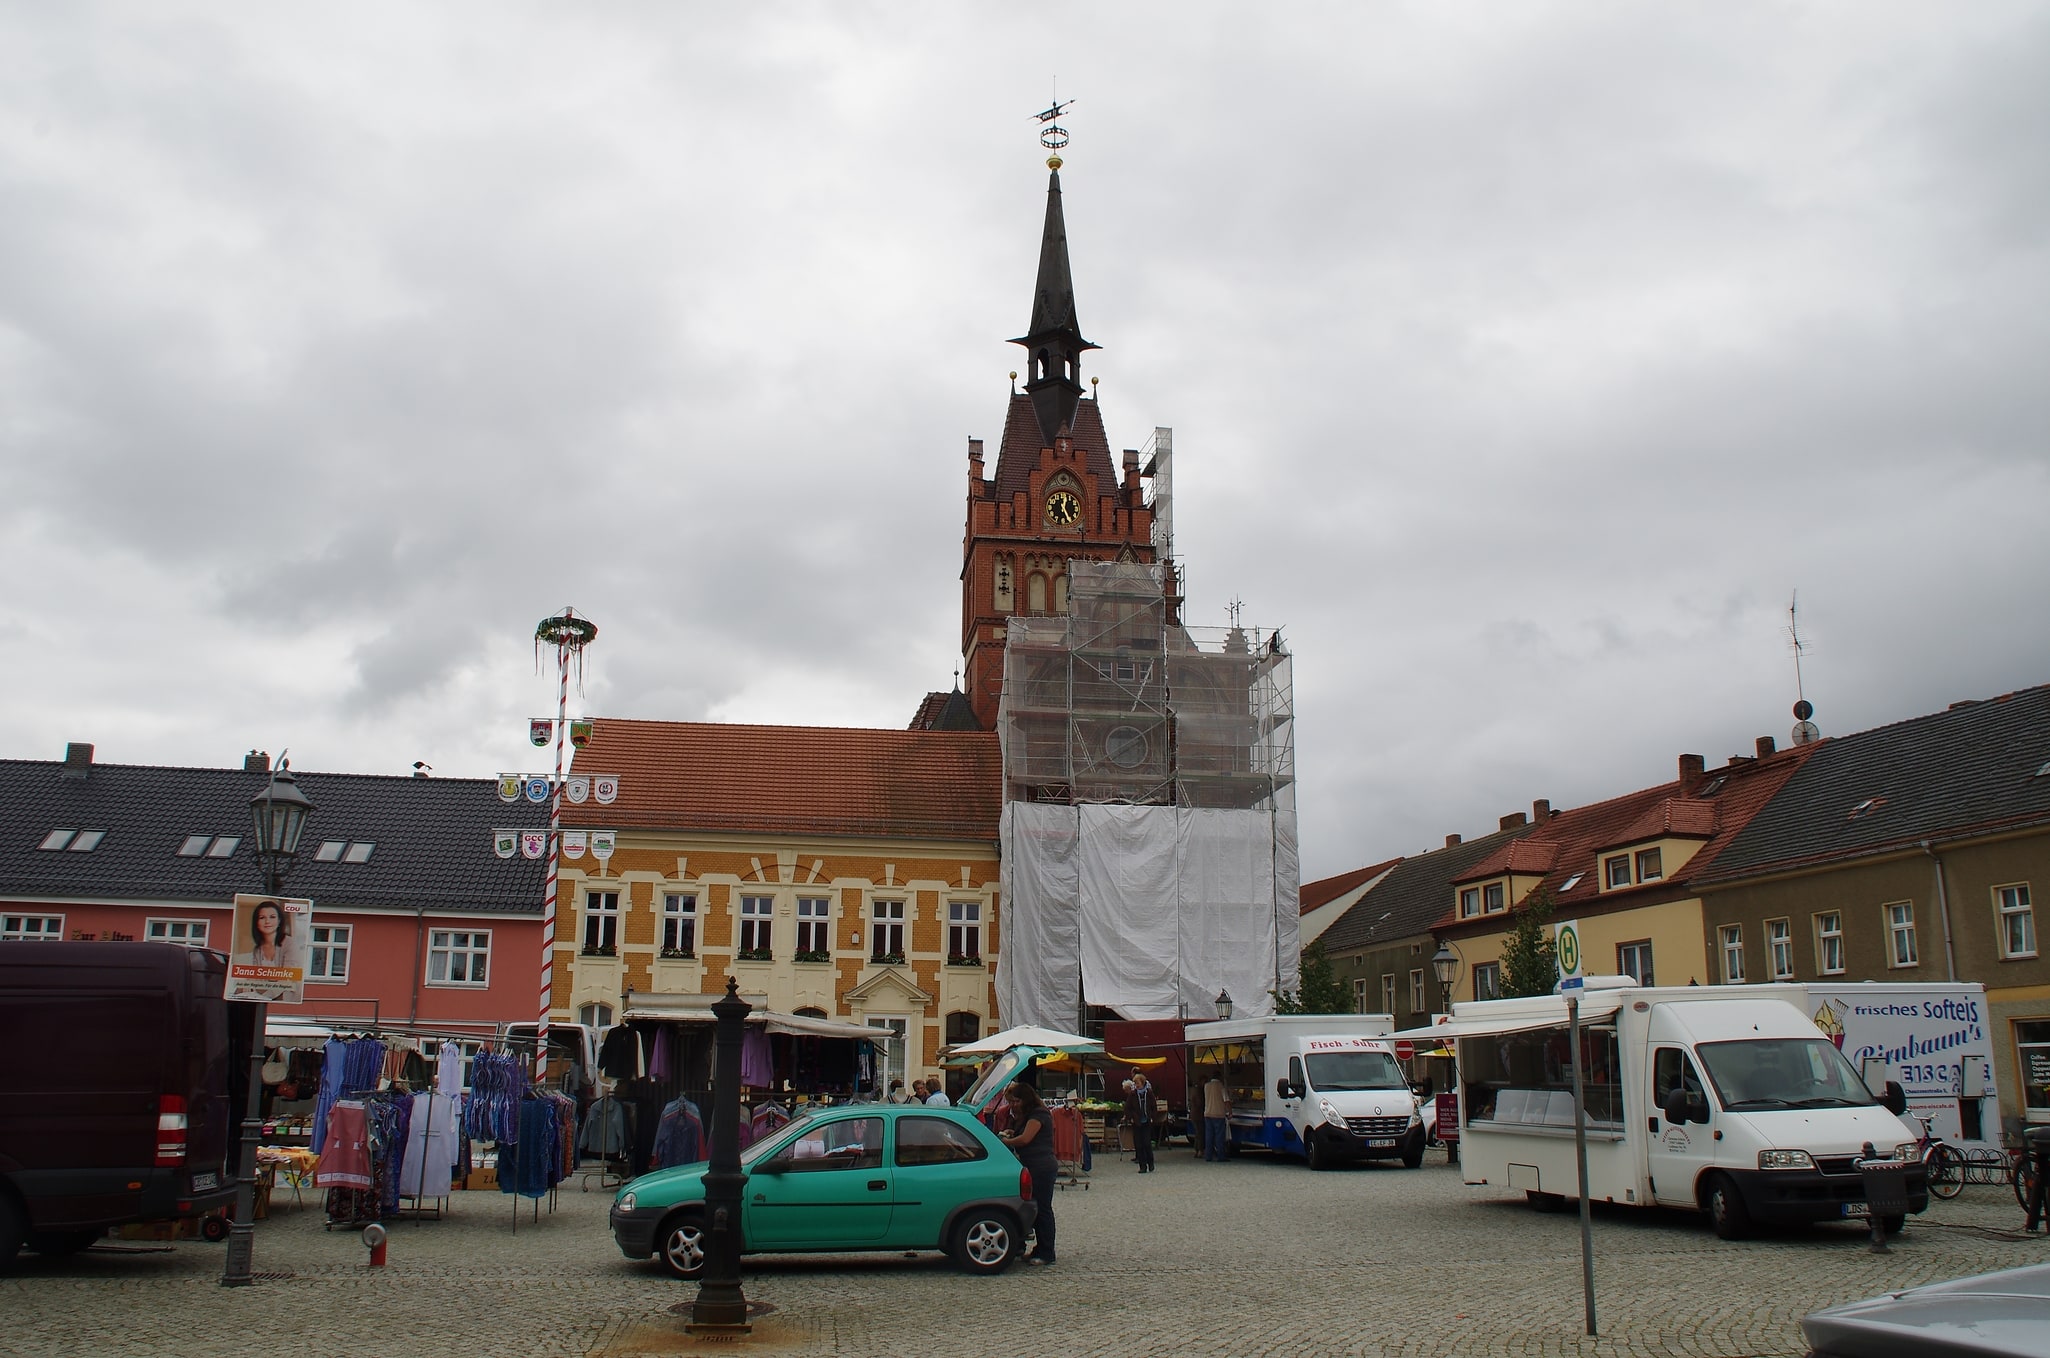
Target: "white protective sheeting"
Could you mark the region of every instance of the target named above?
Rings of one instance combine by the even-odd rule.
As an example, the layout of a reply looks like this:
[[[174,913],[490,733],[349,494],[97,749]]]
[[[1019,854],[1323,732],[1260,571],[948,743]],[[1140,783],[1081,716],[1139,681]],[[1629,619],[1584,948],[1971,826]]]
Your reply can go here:
[[[998,967],[999,1012],[1007,1023],[1073,1028],[1083,1003],[1107,1006],[1134,1020],[1209,1014],[1220,989],[1230,991],[1237,1015],[1257,1018],[1273,1012],[1272,990],[1297,986],[1297,896],[1293,812],[1108,804],[1060,805],[1012,802],[1004,808],[1002,858],[1007,927]]]
[[[1300,989],[1300,923],[1298,830],[1292,790],[1284,808],[1273,812],[1275,895],[1275,950],[1280,963],[1278,989],[1286,994]]]
[[[1069,805],[1009,802],[1003,808],[1000,830],[1004,930],[997,970],[998,1013],[1006,1023],[1070,1030],[1080,1021],[1080,970],[1077,808]]]

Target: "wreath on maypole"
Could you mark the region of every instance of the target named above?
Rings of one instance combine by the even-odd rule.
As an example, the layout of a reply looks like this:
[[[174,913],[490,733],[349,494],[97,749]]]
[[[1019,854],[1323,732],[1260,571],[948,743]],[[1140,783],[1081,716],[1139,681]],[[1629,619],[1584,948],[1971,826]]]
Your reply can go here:
[[[570,653],[576,660],[578,685],[581,691],[583,649],[595,639],[598,630],[594,622],[576,614],[573,608],[566,606],[559,614],[543,619],[535,630],[535,657],[537,674],[540,667],[540,650],[543,644]]]

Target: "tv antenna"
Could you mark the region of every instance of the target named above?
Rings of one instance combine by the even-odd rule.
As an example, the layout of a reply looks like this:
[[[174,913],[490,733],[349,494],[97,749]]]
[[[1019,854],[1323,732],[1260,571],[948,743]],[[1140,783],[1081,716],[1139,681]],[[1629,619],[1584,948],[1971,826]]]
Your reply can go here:
[[[1792,743],[1798,746],[1810,744],[1819,739],[1821,734],[1818,726],[1812,722],[1813,705],[1805,699],[1800,662],[1808,647],[1798,633],[1798,589],[1790,598],[1788,632],[1794,656],[1797,686],[1797,700],[1792,710],[1797,722],[1791,732]]]
[[[1040,139],[1043,147],[1051,151],[1058,151],[1069,145],[1069,132],[1056,122],[1073,104],[1075,100],[1059,101],[1056,88],[1056,96],[1049,108],[1033,116],[1041,126]]]

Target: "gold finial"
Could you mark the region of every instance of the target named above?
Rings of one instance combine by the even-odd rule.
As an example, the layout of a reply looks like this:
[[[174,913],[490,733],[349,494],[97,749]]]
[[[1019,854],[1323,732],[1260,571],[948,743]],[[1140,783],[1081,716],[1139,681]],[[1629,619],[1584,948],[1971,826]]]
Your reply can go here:
[[[1057,171],[1061,168],[1064,162],[1059,155],[1050,155],[1045,162],[1050,170]]]

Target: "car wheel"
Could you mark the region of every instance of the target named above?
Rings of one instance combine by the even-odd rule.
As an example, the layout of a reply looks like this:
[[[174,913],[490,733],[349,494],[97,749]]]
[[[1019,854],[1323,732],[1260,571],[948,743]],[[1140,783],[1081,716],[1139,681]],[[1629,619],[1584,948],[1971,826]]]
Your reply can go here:
[[[1420,1133],[1415,1139],[1414,1147],[1406,1148],[1402,1156],[1402,1162],[1406,1168],[1415,1169],[1420,1167],[1424,1160],[1427,1141],[1425,1136]]]
[[[1564,1210],[1566,1203],[1564,1195],[1556,1193],[1526,1190],[1526,1203],[1534,1210],[1548,1214],[1557,1213]]]
[[[1331,1168],[1332,1162],[1330,1155],[1316,1138],[1312,1137],[1307,1141],[1306,1154],[1308,1167],[1313,1171],[1322,1171]]]
[[[1709,1180],[1704,1197],[1703,1205],[1709,1216],[1711,1225],[1718,1237],[1725,1240],[1739,1240],[1749,1235],[1751,1227],[1749,1212],[1735,1182],[1726,1174],[1716,1174]]]
[[[75,1230],[69,1231],[38,1232],[30,1235],[27,1240],[28,1247],[44,1257],[54,1258],[71,1255],[89,1248],[101,1238],[103,1232],[96,1230]]]
[[[203,1219],[200,1224],[200,1233],[205,1240],[216,1243],[226,1240],[230,1234],[231,1224],[225,1217],[213,1215]]]
[[[6,1267],[15,1259],[23,1243],[26,1232],[26,1218],[21,1208],[4,1188],[0,1188],[0,1268]]]
[[[1961,1192],[1964,1182],[1962,1159],[1957,1152],[1947,1146],[1937,1146],[1931,1151],[1925,1166],[1927,1189],[1931,1195],[1944,1200],[1954,1199]]]
[[[662,1223],[657,1234],[658,1254],[665,1269],[673,1276],[680,1279],[695,1279],[703,1273],[706,1263],[706,1234],[702,1211],[694,1208],[673,1214]]]
[[[1003,1271],[1017,1255],[1020,1243],[1018,1225],[1008,1214],[997,1210],[984,1210],[968,1213],[956,1228],[949,1252],[958,1266],[969,1273],[992,1274]]]
[[[1882,1217],[1882,1226],[1885,1234],[1890,1236],[1899,1234],[1904,1230],[1905,1222],[1905,1216],[1894,1215]]]

